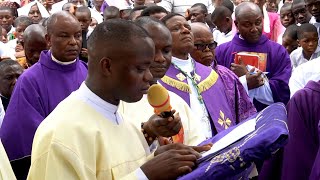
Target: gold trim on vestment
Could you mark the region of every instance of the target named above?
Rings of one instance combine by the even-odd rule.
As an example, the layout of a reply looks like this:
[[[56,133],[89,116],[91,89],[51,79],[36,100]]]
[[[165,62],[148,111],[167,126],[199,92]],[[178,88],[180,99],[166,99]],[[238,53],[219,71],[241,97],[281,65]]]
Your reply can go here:
[[[213,86],[216,82],[219,76],[218,75],[214,70],[212,70],[209,76],[198,84],[199,90],[200,94],[201,93],[207,90]]]
[[[191,93],[191,91],[189,85],[187,83],[181,82],[177,80],[165,75],[163,78],[161,78],[162,81],[168,85],[174,87],[179,90],[189,93]]]

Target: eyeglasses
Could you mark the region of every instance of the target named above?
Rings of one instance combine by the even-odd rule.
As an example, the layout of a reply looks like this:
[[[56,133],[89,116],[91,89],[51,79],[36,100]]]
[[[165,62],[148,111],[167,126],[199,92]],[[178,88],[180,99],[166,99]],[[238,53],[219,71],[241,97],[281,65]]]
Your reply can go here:
[[[208,49],[213,50],[217,47],[217,42],[214,41],[214,42],[206,44],[194,44],[194,45],[198,51],[199,50],[203,51],[207,48],[210,48]]]

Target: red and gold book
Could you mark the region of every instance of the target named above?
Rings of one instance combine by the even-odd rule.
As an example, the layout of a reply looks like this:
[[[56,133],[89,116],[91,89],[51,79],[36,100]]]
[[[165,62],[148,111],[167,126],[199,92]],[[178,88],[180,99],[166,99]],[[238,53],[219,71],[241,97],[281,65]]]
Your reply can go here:
[[[267,71],[266,70],[267,54],[265,53],[247,52],[240,52],[235,54],[235,61],[233,61],[237,64],[240,64],[241,62],[245,64],[245,65],[249,65],[253,66],[257,68],[263,72]]]

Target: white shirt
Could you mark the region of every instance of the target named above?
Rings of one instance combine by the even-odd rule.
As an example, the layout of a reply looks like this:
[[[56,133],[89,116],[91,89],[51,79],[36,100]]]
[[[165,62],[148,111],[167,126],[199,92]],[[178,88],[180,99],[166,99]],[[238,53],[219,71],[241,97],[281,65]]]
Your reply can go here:
[[[212,13],[214,9],[214,7],[211,0],[163,0],[159,3],[157,3],[158,6],[162,6],[164,8],[169,12],[176,13],[180,14],[184,16],[187,9],[191,8],[191,6],[197,3],[202,3],[207,7],[208,11],[208,13]]]
[[[109,103],[105,101],[95,94],[87,87],[85,83],[82,83],[80,87],[75,93],[78,98],[88,104],[93,108],[100,113],[107,119],[111,121],[116,124],[119,124],[124,121],[122,117],[118,111],[118,106]],[[140,168],[135,171],[138,180],[148,180],[148,179],[142,170]]]
[[[290,94],[290,98],[291,97],[299,90],[305,87],[306,84],[311,80],[315,81],[319,81],[320,79],[320,57],[317,58],[311,61],[305,63],[297,67],[292,73],[292,75],[289,81]]]
[[[306,59],[303,54],[303,50],[302,47],[299,47],[293,51],[290,55],[291,63],[293,67],[294,68],[295,68],[300,65],[316,58],[320,56],[320,46],[318,46],[316,50],[312,55],[310,58],[311,59]]]
[[[187,76],[187,81],[189,86],[190,86],[191,91],[190,96],[190,105],[191,109],[196,115],[200,116],[200,122],[206,138],[208,138],[212,137],[212,132],[208,113],[205,104],[200,102],[198,98],[197,88],[193,85],[192,80],[188,77]],[[185,60],[174,57],[172,57],[172,63],[179,67],[181,70],[185,72],[191,77],[191,72],[193,71],[193,67],[191,57],[189,56],[188,60]]]
[[[274,103],[273,97],[269,82],[268,78],[265,75],[261,75],[264,76],[264,85],[261,86],[257,88],[249,90],[248,87],[246,77],[246,75],[244,75],[239,78],[239,79],[242,84],[248,93],[248,94],[252,101],[255,99],[260,102],[267,105],[270,105]],[[251,66],[247,66],[248,70],[250,71],[253,67]]]
[[[93,8],[89,8],[91,13],[91,17],[96,19],[98,24],[102,23],[103,21],[103,17],[100,12],[101,11],[97,11],[95,7]]]
[[[3,121],[3,119],[5,115],[5,113],[1,98],[0,99],[0,129]]]
[[[216,40],[218,47],[221,44],[231,41],[233,39],[234,35],[232,31],[232,30],[228,33],[226,34],[221,32],[217,29],[214,29],[213,32],[213,37],[215,42]]]

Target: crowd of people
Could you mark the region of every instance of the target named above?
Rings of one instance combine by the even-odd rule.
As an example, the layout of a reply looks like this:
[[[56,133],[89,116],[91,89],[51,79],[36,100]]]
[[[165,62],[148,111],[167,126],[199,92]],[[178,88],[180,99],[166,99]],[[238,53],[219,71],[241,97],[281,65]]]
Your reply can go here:
[[[214,144],[198,145],[231,127],[236,126],[275,103],[283,103],[287,109],[288,144],[263,161],[255,163],[256,172],[252,179],[320,180],[320,39],[320,0],[254,0],[250,1],[234,0],[78,0],[10,0],[0,2],[0,179],[141,179],[176,179],[194,170],[202,152],[209,151]],[[153,84],[159,84],[168,90],[172,109],[170,117],[156,113],[148,101],[147,91]],[[257,57],[259,67],[246,63],[243,56]]]

